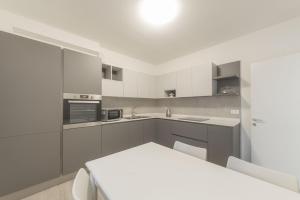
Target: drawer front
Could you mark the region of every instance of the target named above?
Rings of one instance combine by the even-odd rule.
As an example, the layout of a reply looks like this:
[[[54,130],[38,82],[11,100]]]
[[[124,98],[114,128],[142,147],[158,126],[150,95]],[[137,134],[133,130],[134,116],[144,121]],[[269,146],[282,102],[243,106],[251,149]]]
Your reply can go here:
[[[178,136],[179,135],[174,135],[174,139],[175,141],[173,142],[177,141],[187,144],[198,147],[205,148],[207,149],[207,142],[201,141],[196,140],[184,137]]]
[[[207,131],[207,126],[202,124],[193,123],[185,122],[175,122],[177,123],[173,123],[172,130],[172,134],[193,139],[204,141],[206,141],[208,140]]]

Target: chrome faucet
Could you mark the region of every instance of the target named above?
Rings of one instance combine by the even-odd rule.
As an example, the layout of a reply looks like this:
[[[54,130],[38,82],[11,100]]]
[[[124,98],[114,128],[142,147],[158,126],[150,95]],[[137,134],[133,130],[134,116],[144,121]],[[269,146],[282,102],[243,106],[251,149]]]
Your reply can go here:
[[[132,107],[131,112],[131,117],[135,117],[136,116],[135,109],[137,107]]]
[[[171,109],[167,107],[166,110],[166,117],[170,118],[172,116]]]

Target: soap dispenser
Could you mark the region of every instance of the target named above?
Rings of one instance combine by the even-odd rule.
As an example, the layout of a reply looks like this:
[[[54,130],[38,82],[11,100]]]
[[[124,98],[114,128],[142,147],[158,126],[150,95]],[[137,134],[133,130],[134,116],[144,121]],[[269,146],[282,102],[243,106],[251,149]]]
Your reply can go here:
[[[171,113],[170,107],[169,109],[167,106],[166,111],[166,117],[170,118],[172,114]]]

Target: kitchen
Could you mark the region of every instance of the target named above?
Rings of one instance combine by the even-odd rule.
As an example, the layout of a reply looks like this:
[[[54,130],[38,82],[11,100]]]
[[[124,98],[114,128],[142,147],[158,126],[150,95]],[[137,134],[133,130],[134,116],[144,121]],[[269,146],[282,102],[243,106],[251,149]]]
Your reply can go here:
[[[291,15],[290,6],[282,7],[282,15],[266,28],[253,29],[243,36],[224,39],[220,43],[204,49],[185,53],[160,61],[161,55],[144,54],[140,60],[105,48],[96,41],[75,34],[56,27],[38,19],[39,13],[35,13],[35,9],[41,9],[43,2],[32,7],[23,4],[19,7],[8,1],[1,1],[0,20],[0,48],[2,112],[1,117],[1,163],[0,199],[42,198],[51,188],[67,187],[65,199],[72,199],[70,188],[77,186],[72,182],[79,169],[84,168],[90,171],[100,169],[96,162],[102,163],[105,174],[97,173],[102,178],[108,181],[95,179],[96,185],[109,184],[109,179],[117,181],[116,177],[108,177],[111,172],[107,160],[123,155],[128,161],[134,158],[135,150],[148,151],[149,156],[153,151],[161,151],[162,155],[176,156],[169,149],[176,149],[174,144],[178,142],[205,150],[205,159],[209,164],[203,164],[203,170],[215,169],[216,173],[227,166],[231,156],[259,164],[261,156],[267,151],[260,146],[256,136],[251,138],[250,130],[264,123],[258,117],[251,120],[251,114],[262,114],[256,110],[266,98],[258,94],[259,88],[255,84],[264,79],[256,73],[267,75],[268,71],[251,71],[257,65],[277,65],[262,61],[294,54],[300,51],[298,39],[300,19]],[[103,192],[107,199],[118,199],[118,193],[132,197],[133,193],[123,193],[117,189],[128,174],[119,174],[125,178]],[[297,167],[289,168],[273,162],[271,167],[265,163],[265,167],[272,168],[299,177]],[[145,160],[152,168],[163,176],[168,174],[162,166],[153,166]],[[278,189],[278,197],[289,195],[294,198],[293,194]],[[68,5],[58,5],[49,1],[46,5],[63,8]],[[258,182],[267,191],[272,190],[271,186]],[[195,161],[176,155],[190,164]],[[296,151],[288,150],[292,161]],[[128,186],[129,191],[136,184],[134,180]],[[291,57],[285,62],[293,64],[292,60],[298,57]],[[183,169],[188,167],[179,162],[177,166]],[[136,174],[148,166],[141,165]],[[114,6],[108,2],[102,2],[104,6]],[[156,58],[155,64],[146,61]],[[257,95],[250,97],[250,91],[256,88],[252,93]],[[251,79],[257,81],[250,87]],[[64,15],[73,14],[72,9]],[[185,188],[197,197],[190,188]],[[166,193],[166,199],[173,195]],[[238,180],[239,175],[231,174]],[[36,16],[32,16],[27,12],[33,12]],[[134,52],[128,46],[128,52]],[[151,177],[144,177],[151,182]],[[294,130],[291,124],[290,133]],[[157,188],[157,196],[161,191]],[[289,16],[283,11],[289,11]],[[142,176],[136,176],[137,181]],[[48,13],[51,20],[53,15]],[[256,153],[259,148],[261,154]],[[119,6],[114,5],[117,11]],[[141,195],[134,198],[140,199]],[[211,179],[217,178],[212,175]]]

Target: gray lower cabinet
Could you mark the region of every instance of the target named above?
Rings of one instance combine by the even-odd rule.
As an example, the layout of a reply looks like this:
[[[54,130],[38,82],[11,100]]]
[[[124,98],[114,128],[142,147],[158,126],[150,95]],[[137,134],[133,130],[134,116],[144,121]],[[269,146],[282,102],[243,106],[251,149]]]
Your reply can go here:
[[[196,140],[203,141],[207,142],[207,125],[203,124],[187,122],[174,121],[172,125],[172,134]]]
[[[157,121],[159,120],[153,119],[148,119],[150,120],[145,120],[143,123],[143,143],[156,142],[157,142]]]
[[[176,135],[174,135],[174,140],[176,141],[183,142],[183,143],[198,147],[202,148],[206,148],[207,150],[207,142],[203,141],[201,141],[189,138]]]
[[[101,62],[99,57],[89,55],[74,51],[66,49],[63,50],[64,60],[64,67],[63,65],[64,71],[64,93],[73,93],[94,94],[101,94],[102,74],[102,69]]]
[[[85,167],[85,163],[90,160],[92,160],[101,157],[101,126],[92,126],[94,127],[89,127],[70,129],[63,131],[63,174],[68,174],[76,171],[80,168]]]
[[[240,156],[240,136],[239,125],[234,127],[229,127],[212,125],[208,125],[208,161],[218,164],[222,166],[226,166],[228,158],[231,155],[239,158]]]
[[[159,119],[158,121],[157,119],[157,143],[170,148],[173,148],[174,142],[174,136],[172,130],[173,130],[172,127],[174,123],[176,123],[175,121],[167,120],[163,120]]]
[[[230,155],[232,155],[236,157],[240,157],[240,126],[230,127],[221,126],[213,125],[209,125],[196,123],[175,121],[169,120],[157,120],[157,142],[160,144],[173,149],[174,142],[177,141],[207,149],[207,159],[211,162],[222,166],[226,166],[227,160]]]
[[[0,138],[0,156],[1,160],[0,169],[0,196],[14,192],[28,187],[37,184],[44,182],[57,177],[60,175],[60,133],[48,133],[46,134],[35,134],[4,138]]]
[[[132,147],[137,146],[143,143],[143,121],[134,121],[132,122],[116,123],[106,124],[102,126],[102,155],[104,156],[125,150]]]

